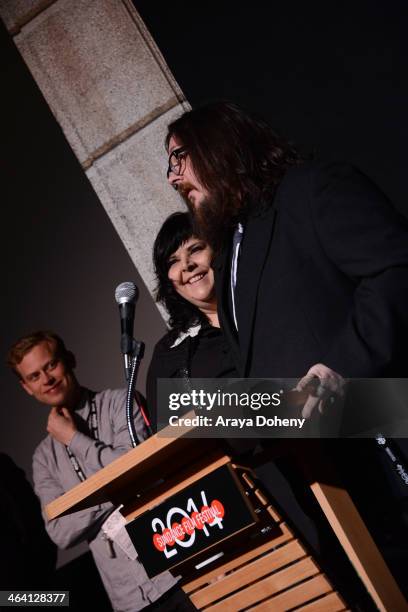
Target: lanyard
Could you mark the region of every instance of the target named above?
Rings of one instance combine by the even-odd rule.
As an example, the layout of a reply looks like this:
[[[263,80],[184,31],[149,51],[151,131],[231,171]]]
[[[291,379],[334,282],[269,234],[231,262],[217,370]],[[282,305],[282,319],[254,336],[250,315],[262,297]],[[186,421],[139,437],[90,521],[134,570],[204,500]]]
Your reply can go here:
[[[90,394],[90,398],[91,408],[87,419],[92,439],[98,439],[98,421],[96,408],[95,393]],[[86,478],[81,467],[80,466],[77,459],[67,445],[66,450],[69,458],[74,469],[80,481],[83,482]]]

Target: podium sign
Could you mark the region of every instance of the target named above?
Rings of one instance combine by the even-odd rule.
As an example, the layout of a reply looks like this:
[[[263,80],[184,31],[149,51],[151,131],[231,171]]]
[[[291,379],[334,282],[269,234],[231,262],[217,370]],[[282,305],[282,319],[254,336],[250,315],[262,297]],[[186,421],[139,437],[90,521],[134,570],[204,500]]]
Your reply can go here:
[[[225,465],[215,470],[195,483],[189,486],[130,523],[126,527],[147,573],[151,577],[171,568],[240,531],[253,525],[257,520],[247,501],[245,494],[230,465]]]

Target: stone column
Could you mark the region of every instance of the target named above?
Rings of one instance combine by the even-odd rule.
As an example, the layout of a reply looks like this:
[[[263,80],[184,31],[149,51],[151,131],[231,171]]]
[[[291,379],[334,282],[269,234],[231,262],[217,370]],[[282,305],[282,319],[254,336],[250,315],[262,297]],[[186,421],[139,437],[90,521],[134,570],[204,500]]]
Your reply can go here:
[[[188,107],[183,95],[140,17],[130,0],[0,0],[0,13],[19,50],[76,155],[147,287],[151,292],[154,285],[151,254],[153,240],[164,218],[181,207],[180,201],[165,182],[166,158],[163,144],[167,124]]]

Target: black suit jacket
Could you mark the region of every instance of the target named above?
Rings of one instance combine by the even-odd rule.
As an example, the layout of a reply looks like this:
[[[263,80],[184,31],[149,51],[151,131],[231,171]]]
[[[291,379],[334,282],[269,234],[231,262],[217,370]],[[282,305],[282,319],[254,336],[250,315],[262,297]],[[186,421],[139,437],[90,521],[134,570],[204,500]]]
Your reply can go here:
[[[229,245],[214,263],[220,322],[233,350],[237,367],[242,377],[302,377],[315,363],[322,363],[346,377],[406,377],[408,368],[408,223],[393,208],[381,192],[362,174],[348,165],[307,163],[288,171],[277,190],[274,200],[265,211],[247,218],[241,249],[236,292],[237,317],[239,333],[235,333],[230,314],[229,298],[231,255]],[[319,548],[319,536],[331,561],[336,550],[335,544],[325,530],[325,523],[312,526],[309,516],[316,517],[315,508],[297,470],[292,470],[289,458],[278,464],[307,515],[300,509],[286,483],[280,488],[284,478],[276,476],[276,469],[269,461],[258,472],[265,485],[314,550]],[[375,407],[365,393],[355,402],[362,385],[357,383],[349,393],[341,427],[343,435],[363,435],[375,425],[384,423],[384,404],[388,408],[387,397]],[[374,443],[351,440],[338,446],[332,441],[329,449],[338,448],[340,464],[353,475],[358,467],[356,489],[371,499],[377,486],[369,488],[366,470],[378,477],[378,470],[367,452]],[[303,463],[308,452],[317,450],[314,446],[298,445],[299,462]],[[328,448],[324,447],[322,465],[326,465]]]
[[[276,193],[274,200],[264,212],[250,216],[247,220],[241,248],[236,291],[238,338],[232,324],[229,305],[230,249],[226,248],[214,263],[220,320],[232,348],[238,370],[243,377],[301,377],[313,364],[322,363],[346,377],[407,377],[408,363],[408,222],[390,204],[383,194],[362,174],[348,165],[308,162],[287,172]]]

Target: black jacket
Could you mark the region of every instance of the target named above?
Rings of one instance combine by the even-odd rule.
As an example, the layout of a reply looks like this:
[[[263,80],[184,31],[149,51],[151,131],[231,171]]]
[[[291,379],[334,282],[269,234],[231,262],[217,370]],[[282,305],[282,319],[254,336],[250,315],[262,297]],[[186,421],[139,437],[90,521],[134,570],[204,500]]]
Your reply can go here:
[[[227,247],[215,262],[216,284],[221,324],[233,350],[237,368],[243,377],[301,377],[313,364],[322,363],[346,377],[366,377],[407,376],[408,366],[406,351],[408,336],[408,223],[390,204],[382,193],[362,174],[348,165],[338,164],[320,164],[311,162],[289,170],[280,184],[273,202],[261,213],[250,216],[246,223],[239,262],[236,295],[239,343],[231,321],[229,305],[230,251]]]
[[[237,376],[227,343],[226,343],[220,330],[209,325],[202,325],[198,333],[192,337],[188,336],[176,346],[172,346],[175,339],[174,333],[169,332],[156,344],[147,375],[147,399],[149,411],[154,430],[156,430],[157,422],[157,381],[162,378],[184,378],[187,392],[190,388],[189,378],[220,378]]]

